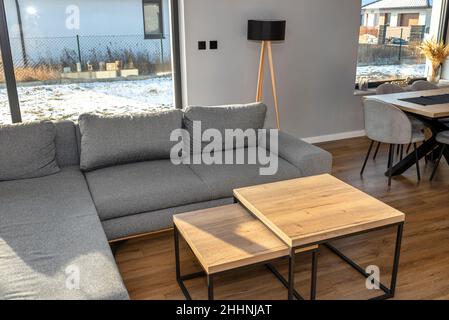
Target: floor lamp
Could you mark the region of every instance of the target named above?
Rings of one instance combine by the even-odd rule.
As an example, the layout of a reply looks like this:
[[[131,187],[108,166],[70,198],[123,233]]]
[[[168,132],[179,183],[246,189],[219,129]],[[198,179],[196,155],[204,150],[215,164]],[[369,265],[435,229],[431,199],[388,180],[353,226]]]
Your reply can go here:
[[[264,69],[267,52],[268,52],[268,56],[272,85],[276,117],[277,128],[280,129],[280,119],[277,92],[275,71],[273,62],[272,41],[285,41],[286,21],[284,20],[248,20],[248,40],[257,41],[262,41],[258,79],[256,98],[256,102],[261,102],[263,98]]]

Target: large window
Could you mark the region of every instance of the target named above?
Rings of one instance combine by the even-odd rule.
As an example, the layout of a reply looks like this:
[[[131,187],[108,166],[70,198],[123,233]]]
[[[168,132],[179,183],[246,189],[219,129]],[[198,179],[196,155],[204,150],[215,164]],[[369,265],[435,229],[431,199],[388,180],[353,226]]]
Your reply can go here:
[[[0,4],[0,10],[5,9],[7,28],[0,28],[0,37],[10,38],[9,45],[7,50],[12,58],[17,89],[0,75],[0,123],[12,122],[9,112],[8,88],[12,88],[18,95],[18,100],[12,106],[16,121],[21,118],[24,122],[44,120],[58,120],[67,119],[76,121],[81,113],[94,112],[106,115],[158,111],[173,108],[179,105],[180,93],[173,89],[179,87],[174,75],[179,76],[179,71],[175,72],[172,61],[177,60],[177,45],[172,50],[171,21],[170,9],[177,10],[177,1],[171,0],[144,1],[144,10],[139,10],[142,0],[104,1],[80,0],[76,1],[66,0],[2,0]],[[145,33],[142,25],[145,20]],[[148,34],[159,35],[153,38]],[[168,32],[162,35],[163,29]],[[162,22],[162,16],[167,17]]]
[[[424,39],[441,37],[440,19],[445,5],[445,0],[434,1],[430,0],[362,0],[361,24],[360,28],[358,57],[357,80],[361,77],[368,78],[370,82],[378,82],[396,80],[401,80],[426,77],[427,73],[426,59],[421,53],[419,47]]]
[[[163,37],[163,15],[162,0],[143,0],[144,25],[145,38],[150,39],[159,38]]]

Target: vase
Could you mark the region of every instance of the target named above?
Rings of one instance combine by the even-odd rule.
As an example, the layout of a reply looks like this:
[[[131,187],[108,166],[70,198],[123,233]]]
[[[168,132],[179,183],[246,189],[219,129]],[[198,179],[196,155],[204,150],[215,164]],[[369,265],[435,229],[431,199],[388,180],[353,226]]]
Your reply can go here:
[[[432,65],[429,71],[429,74],[427,78],[428,81],[434,84],[438,84],[440,80],[441,74],[441,66],[440,64],[438,65]]]

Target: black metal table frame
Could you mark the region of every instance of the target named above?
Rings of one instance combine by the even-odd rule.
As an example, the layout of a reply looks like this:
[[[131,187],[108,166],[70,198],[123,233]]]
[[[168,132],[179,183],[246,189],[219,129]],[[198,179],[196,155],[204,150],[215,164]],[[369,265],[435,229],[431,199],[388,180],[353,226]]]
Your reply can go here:
[[[442,152],[442,148],[435,139],[437,134],[443,131],[449,130],[449,127],[443,123],[437,118],[430,118],[412,113],[408,113],[426,124],[432,130],[433,136],[418,147],[417,151],[419,160],[431,154],[435,154],[431,157],[436,159]],[[401,175],[405,172],[410,168],[415,165],[416,161],[415,154],[411,153],[394,166],[391,170],[392,176],[397,176]],[[449,148],[444,153],[445,157],[449,164]],[[389,169],[385,174],[388,177],[390,173]]]
[[[295,255],[291,253],[301,248],[308,247],[312,245],[323,245],[330,249],[335,254],[357,271],[365,277],[369,279],[370,275],[361,267],[355,262],[345,255],[340,251],[330,244],[330,242],[356,236],[381,230],[394,227],[397,227],[395,249],[391,279],[390,288],[388,288],[380,282],[375,284],[385,293],[370,299],[371,300],[383,300],[393,298],[395,295],[397,280],[402,239],[404,222],[401,222],[380,227],[343,236],[337,237],[323,241],[300,246],[290,249],[292,264],[289,269],[289,276],[288,283],[294,283],[294,266],[295,262],[294,259]],[[289,291],[289,300],[291,300],[293,296],[294,288],[290,286]],[[314,286],[316,286],[316,278],[315,280]],[[316,292],[316,288],[311,289]]]
[[[185,275],[181,275],[179,239],[180,233],[176,225],[174,225],[175,260],[176,266],[176,276],[177,282],[187,300],[192,300],[191,296],[184,282],[190,280],[206,276],[207,280],[208,294],[208,300],[214,300],[214,278],[221,275],[237,271],[237,270],[249,268],[264,264],[270,272],[279,280],[288,291],[288,297],[292,299],[294,297],[299,300],[305,300],[290,284],[278,271],[273,265],[272,263],[288,258],[289,262],[289,271],[293,267],[292,260],[294,260],[294,254],[292,259],[291,254],[290,255],[263,262],[248,265],[212,274],[208,274],[205,270],[196,273]],[[307,251],[312,253],[311,290],[310,295],[311,300],[315,300],[316,294],[317,261],[317,253],[318,249]],[[187,246],[192,250],[189,244],[186,242]]]
[[[208,285],[208,296],[209,300],[214,300],[214,277],[240,269],[254,267],[254,266],[264,264],[288,290],[288,300],[292,300],[295,298],[299,300],[305,300],[294,288],[294,273],[296,252],[298,249],[324,245],[344,261],[366,278],[372,276],[355,262],[329,243],[330,242],[394,227],[398,228],[397,229],[393,265],[390,286],[389,288],[380,282],[375,284],[385,293],[369,300],[383,300],[392,298],[395,296],[403,232],[404,222],[401,222],[380,227],[343,236],[337,237],[323,241],[300,246],[290,249],[288,257],[289,262],[288,273],[288,281],[273,267],[272,262],[278,261],[286,257],[277,258],[271,261],[249,265],[213,274],[208,274],[204,271],[192,274],[182,276],[180,266],[179,236],[179,232],[175,224],[174,229],[175,251],[176,267],[176,276],[178,284],[187,300],[192,300],[189,292],[184,283],[184,281],[206,276]],[[317,268],[318,262],[318,249],[312,251],[312,264],[310,296],[310,300],[316,300]]]

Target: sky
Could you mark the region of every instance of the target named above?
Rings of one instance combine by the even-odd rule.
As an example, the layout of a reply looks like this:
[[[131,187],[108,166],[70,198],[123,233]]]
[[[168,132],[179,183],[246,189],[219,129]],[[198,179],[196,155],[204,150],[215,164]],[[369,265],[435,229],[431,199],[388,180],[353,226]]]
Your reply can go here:
[[[362,6],[369,4],[376,1],[377,0],[362,0]]]

